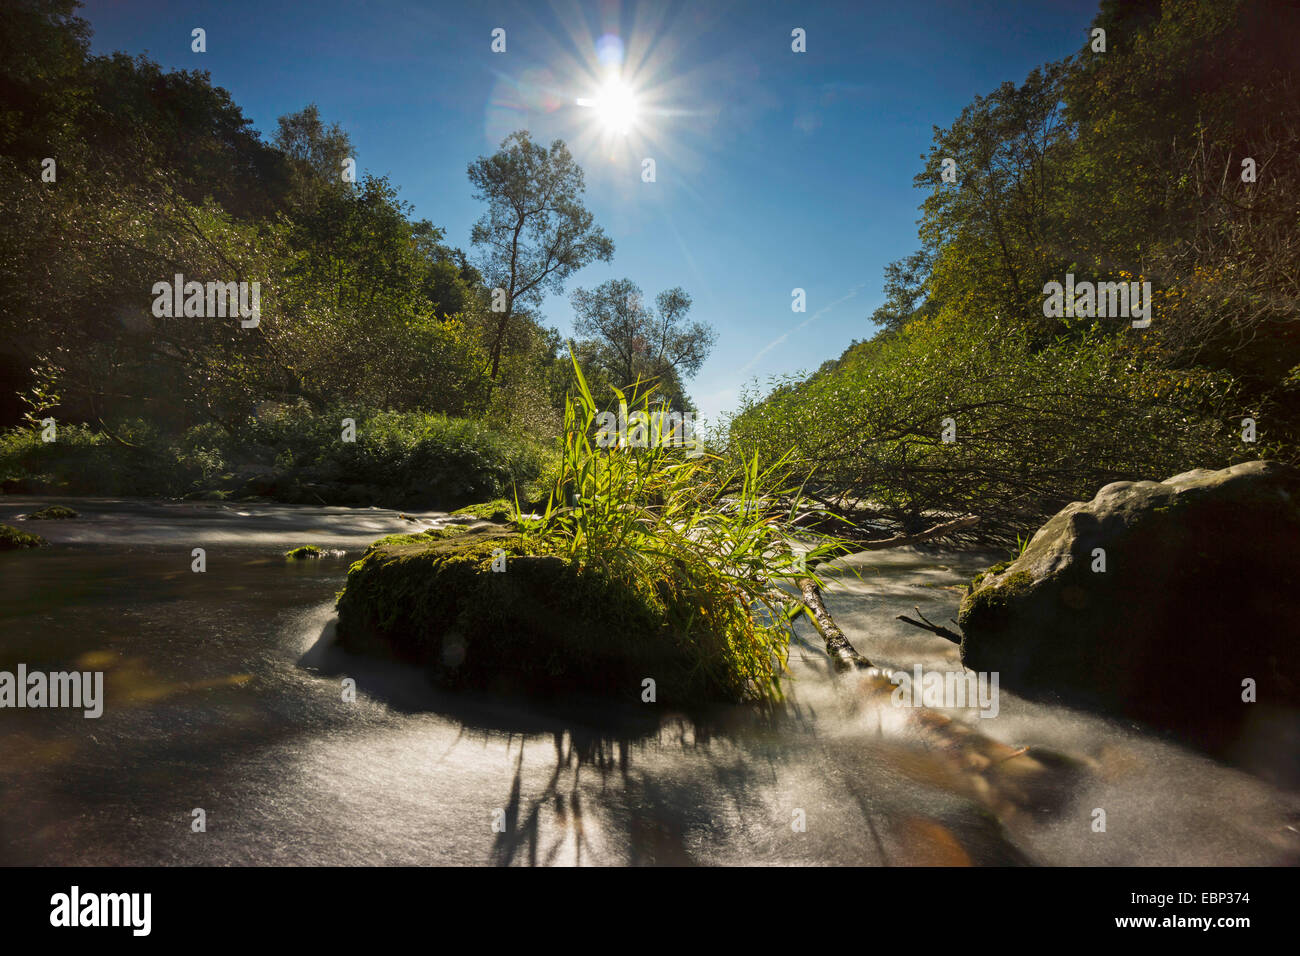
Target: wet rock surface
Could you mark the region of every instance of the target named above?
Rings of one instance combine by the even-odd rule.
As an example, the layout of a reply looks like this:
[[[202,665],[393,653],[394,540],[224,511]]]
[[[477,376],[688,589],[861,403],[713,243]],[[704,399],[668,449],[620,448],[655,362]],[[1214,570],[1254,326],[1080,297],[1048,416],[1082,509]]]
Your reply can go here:
[[[1004,685],[1132,717],[1172,731],[1216,753],[1241,760],[1266,728],[1294,727],[1295,708],[1300,707],[1300,498],[1294,474],[1276,463],[1255,461],[1216,471],[1194,470],[1160,482],[1117,482],[1102,488],[1091,502],[1073,502],[1042,527],[1017,560],[976,578],[961,605],[962,662],[973,670],[1000,671]],[[1255,703],[1242,699],[1250,696],[1248,680],[1254,682]]]

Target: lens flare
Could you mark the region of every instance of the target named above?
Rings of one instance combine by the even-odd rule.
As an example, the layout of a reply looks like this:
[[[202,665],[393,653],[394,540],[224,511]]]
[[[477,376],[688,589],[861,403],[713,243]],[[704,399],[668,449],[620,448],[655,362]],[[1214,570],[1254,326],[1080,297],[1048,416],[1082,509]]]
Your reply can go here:
[[[610,132],[625,135],[631,131],[635,125],[637,117],[637,99],[631,88],[617,76],[610,76],[594,97],[577,99],[578,105],[591,108],[595,117],[604,129]]]

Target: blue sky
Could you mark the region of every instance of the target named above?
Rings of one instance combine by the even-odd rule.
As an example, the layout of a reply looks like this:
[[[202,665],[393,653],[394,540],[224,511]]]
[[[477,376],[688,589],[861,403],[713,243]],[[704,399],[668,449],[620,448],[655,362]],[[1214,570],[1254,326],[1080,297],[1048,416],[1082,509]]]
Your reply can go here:
[[[168,68],[207,70],[269,139],[277,117],[315,101],[327,121],[338,121],[353,139],[360,169],[388,175],[418,215],[445,229],[449,243],[468,249],[470,227],[483,211],[466,178],[466,165],[518,127],[545,141],[562,137],[586,171],[588,206],[616,244],[614,260],[582,269],[565,290],[628,276],[650,296],[679,284],[695,299],[692,315],[718,329],[718,345],[688,389],[707,419],[732,408],[745,382],[815,368],[876,330],[868,317],[882,300],[882,267],[914,250],[919,191],[911,185],[936,125],[946,126],[973,97],[1083,47],[1097,0],[852,2],[836,3],[751,0],[676,3],[339,0],[293,3],[270,0],[87,0],[82,14],[94,27],[93,52],[144,52]],[[621,51],[621,73],[637,97],[639,118],[626,136],[607,132],[578,98],[594,96],[602,76],[597,44],[609,58]],[[566,295],[548,298],[543,318],[567,335],[572,314]],[[791,30],[805,29],[807,53],[791,52]],[[191,52],[191,29],[207,33],[207,53]],[[807,312],[791,312],[791,291],[806,290]],[[642,159],[655,159],[656,182],[642,182]],[[506,53],[490,51],[495,28],[505,29]]]

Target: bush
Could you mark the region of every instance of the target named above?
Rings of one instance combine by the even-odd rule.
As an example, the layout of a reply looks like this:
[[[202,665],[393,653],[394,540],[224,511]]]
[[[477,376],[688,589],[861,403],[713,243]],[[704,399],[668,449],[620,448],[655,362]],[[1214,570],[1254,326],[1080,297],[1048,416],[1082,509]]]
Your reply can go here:
[[[113,429],[120,441],[81,425],[59,425],[55,442],[43,442],[40,431],[18,427],[0,434],[0,475],[7,481],[15,481],[21,490],[79,495],[105,495],[174,496],[190,490],[205,476],[202,456],[175,446],[144,423],[135,420]]]
[[[370,504],[447,508],[519,494],[525,501],[538,494],[537,484],[554,459],[554,452],[518,432],[490,427],[477,420],[433,414],[340,409],[317,415],[302,408],[272,409],[231,431],[211,423],[195,427],[178,436],[164,436],[140,420],[114,424],[115,442],[108,434],[77,425],[60,426],[55,442],[47,443],[32,429],[13,429],[0,435],[0,476],[11,490],[88,495],[176,496],[219,491],[308,503]],[[356,425],[356,442],[342,442],[342,419],[351,417]]]
[[[1151,363],[1131,338],[1090,329],[1043,343],[1010,322],[941,313],[850,348],[839,361],[806,380],[785,382],[760,401],[752,398],[730,425],[726,439],[733,458],[757,454],[762,462],[778,461],[794,443],[794,462],[814,473],[813,483],[821,497],[858,504],[864,517],[883,517],[915,531],[941,514],[974,514],[983,518],[982,532],[1006,539],[1110,481],[1148,479],[1197,467],[1215,468],[1261,455],[1261,445],[1242,445],[1234,428],[1242,414],[1228,376],[1194,368],[1173,371]],[[942,432],[951,424],[955,440],[945,443]]]
[[[580,394],[570,400],[565,417],[565,443],[554,485],[540,518],[514,515],[514,530],[392,536],[375,543],[351,569],[338,603],[340,640],[352,651],[389,653],[426,667],[436,682],[449,686],[511,692],[599,694],[638,700],[644,678],[653,678],[662,700],[679,705],[747,701],[769,706],[780,701],[791,629],[786,602],[774,585],[814,574],[792,563],[791,519],[801,502],[781,463],[762,471],[754,460],[737,472],[711,456],[690,457],[680,446],[602,448],[592,439],[598,410],[579,371]],[[811,561],[839,549],[840,543],[825,538],[808,554]],[[492,565],[505,557],[505,574]]]
[[[381,489],[384,501],[396,505],[446,508],[514,495],[516,486],[536,481],[546,467],[547,449],[517,432],[491,428],[478,420],[417,412],[362,411],[339,408],[333,414],[313,415],[293,411],[252,421],[240,435],[247,453],[271,454],[291,478],[303,485],[368,486]],[[347,417],[355,422],[355,441],[343,442],[341,422]]]
[[[817,575],[794,564],[795,536],[814,539],[804,558],[811,563],[845,549],[842,542],[830,536],[813,536],[793,523],[804,507],[802,490],[783,456],[762,467],[757,458],[735,464],[668,441],[603,448],[595,435],[599,409],[575,360],[578,393],[567,402],[559,476],[539,519],[517,518],[525,548],[536,553],[553,554],[632,593],[643,594],[677,643],[677,654],[686,661],[711,699],[748,700],[768,705],[780,700],[791,628],[786,603],[773,586]],[[648,415],[653,399],[650,390],[639,396],[634,411]],[[613,388],[620,403],[625,395]]]

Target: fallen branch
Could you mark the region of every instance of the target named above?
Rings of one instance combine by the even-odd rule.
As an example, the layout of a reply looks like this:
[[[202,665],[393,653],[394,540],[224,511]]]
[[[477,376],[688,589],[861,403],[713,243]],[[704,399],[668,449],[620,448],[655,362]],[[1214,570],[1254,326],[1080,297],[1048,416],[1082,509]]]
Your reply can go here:
[[[856,668],[863,669],[872,667],[871,662],[856,651],[835,623],[824,605],[819,587],[811,578],[800,578],[798,581],[805,606],[810,610],[817,628],[824,638],[827,650],[837,671],[844,671]]]
[[[914,626],[931,632],[959,645],[962,641],[962,635],[942,626],[931,623],[921,613],[918,607],[914,606],[914,611],[920,620],[914,620],[904,615],[896,615],[897,619]]]
[[[977,525],[981,519],[977,516],[967,516],[939,524],[919,533],[908,535],[897,535],[885,539],[861,541],[855,541],[853,545],[862,551],[879,550],[916,544],[971,528]]]
[[[1017,812],[1058,812],[1085,766],[1074,760],[1037,747],[1012,746],[987,736],[967,724],[936,710],[923,708],[894,711],[895,685],[888,672],[875,667],[854,649],[826,609],[817,582],[807,577],[798,579],[803,605],[810,611],[837,672],[865,671],[856,682],[855,708],[877,708],[884,728],[886,715],[901,713],[909,737],[920,744],[921,753],[938,758],[932,770],[908,756],[899,761],[903,769],[918,778],[969,793],[1002,816]],[[922,623],[899,617],[927,630],[961,641],[955,633],[930,622],[915,609]],[[884,749],[886,757],[897,752]]]

